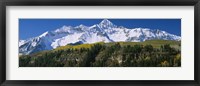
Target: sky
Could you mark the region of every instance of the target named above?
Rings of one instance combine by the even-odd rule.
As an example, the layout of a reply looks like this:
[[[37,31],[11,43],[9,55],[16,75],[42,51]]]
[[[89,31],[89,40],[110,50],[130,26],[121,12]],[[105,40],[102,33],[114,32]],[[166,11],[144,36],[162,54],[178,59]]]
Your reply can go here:
[[[19,19],[19,38],[20,40],[24,40],[30,38],[38,36],[47,31],[52,31],[57,29],[60,28],[65,25],[68,26],[77,26],[81,24],[85,25],[86,26],[91,26],[95,24],[99,24],[103,19]],[[114,24],[118,26],[123,26],[127,28],[142,28],[157,29],[166,31],[166,32],[180,36],[181,36],[181,19],[107,19],[110,21]]]

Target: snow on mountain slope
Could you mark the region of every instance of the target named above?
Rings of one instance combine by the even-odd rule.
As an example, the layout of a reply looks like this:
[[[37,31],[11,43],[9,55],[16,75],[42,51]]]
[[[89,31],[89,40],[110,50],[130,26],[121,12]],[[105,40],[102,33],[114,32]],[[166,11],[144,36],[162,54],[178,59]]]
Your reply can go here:
[[[20,40],[19,42],[19,46],[20,46],[24,44],[25,44],[26,40]]]
[[[56,48],[60,46],[64,46],[71,43],[75,43],[79,41],[79,38],[82,37],[80,36],[84,34],[82,33],[73,33],[75,34],[70,34],[60,38],[56,39],[55,38],[51,45],[53,47],[51,48]]]
[[[92,26],[90,26],[80,25],[75,27],[69,26],[64,26],[60,28],[53,31],[48,31],[36,37],[28,39],[29,40],[20,40],[19,43],[19,53],[26,54],[30,54],[41,51],[45,50],[49,50],[54,49],[60,46],[64,46],[68,44],[72,44],[81,43],[85,44],[86,43],[105,42],[118,42],[122,41],[137,42],[141,42],[147,40],[157,39],[166,40],[174,40],[178,41],[181,40],[181,37],[156,29],[156,30],[145,28],[135,28],[129,29],[122,26],[117,26],[113,24],[113,23],[106,19],[105,19],[99,23]]]

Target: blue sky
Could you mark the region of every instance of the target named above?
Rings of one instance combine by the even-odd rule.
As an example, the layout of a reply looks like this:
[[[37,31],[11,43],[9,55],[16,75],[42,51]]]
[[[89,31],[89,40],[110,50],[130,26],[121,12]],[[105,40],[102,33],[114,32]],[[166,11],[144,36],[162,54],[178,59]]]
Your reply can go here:
[[[19,19],[19,39],[25,39],[33,37],[38,36],[47,31],[51,31],[62,27],[63,25],[70,26],[77,26],[81,24],[88,26],[92,26],[92,25],[100,23],[103,19]],[[172,34],[174,34],[180,36],[181,34],[181,19],[107,19],[109,20],[114,24],[118,26],[123,26],[129,28],[137,28],[139,27],[144,28],[157,29],[166,31]]]

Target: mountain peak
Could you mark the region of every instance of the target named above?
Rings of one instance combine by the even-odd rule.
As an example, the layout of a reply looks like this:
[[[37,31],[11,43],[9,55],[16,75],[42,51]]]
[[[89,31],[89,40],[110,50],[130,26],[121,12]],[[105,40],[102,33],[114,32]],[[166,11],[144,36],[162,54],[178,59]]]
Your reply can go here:
[[[109,28],[116,28],[117,26],[112,23],[112,22],[107,19],[104,19],[98,24],[100,28],[108,29]]]
[[[55,30],[53,31],[57,33],[67,32],[73,28],[72,26],[67,26],[66,25],[62,26],[62,27]]]
[[[49,33],[49,31],[47,31],[45,32],[38,37],[44,37],[48,35]]]
[[[79,24],[81,25],[75,27],[79,28],[83,28],[88,27],[82,24]]]
[[[113,23],[107,19],[103,19],[101,22],[102,24],[105,23]]]

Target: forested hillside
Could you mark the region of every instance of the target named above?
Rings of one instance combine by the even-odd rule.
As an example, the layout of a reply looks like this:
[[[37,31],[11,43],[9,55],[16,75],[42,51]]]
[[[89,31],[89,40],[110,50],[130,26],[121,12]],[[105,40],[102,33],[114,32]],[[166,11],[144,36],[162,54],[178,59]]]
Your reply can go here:
[[[91,44],[72,45],[68,45],[61,47],[59,47],[53,50],[39,52],[34,54],[28,55],[23,55],[19,56],[19,66],[22,67],[180,67],[181,65],[181,42],[179,41],[156,40],[148,40],[150,41],[140,42],[123,42],[103,43],[103,42]]]

